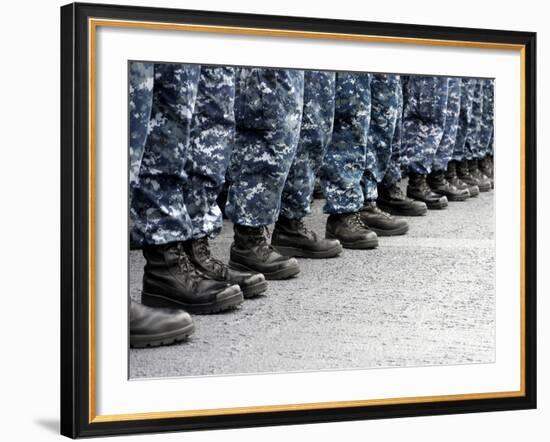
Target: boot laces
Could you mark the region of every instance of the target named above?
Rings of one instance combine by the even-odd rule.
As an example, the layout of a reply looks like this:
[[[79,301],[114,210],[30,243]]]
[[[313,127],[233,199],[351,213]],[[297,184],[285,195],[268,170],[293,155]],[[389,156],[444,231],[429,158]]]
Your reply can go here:
[[[198,275],[198,271],[197,270],[191,261],[184,249],[183,243],[178,243],[173,250],[176,256],[177,260],[177,266],[179,273],[191,276]]]
[[[299,232],[300,232],[309,238],[311,238],[316,241],[316,235],[313,231],[306,227],[305,223],[304,223],[303,219],[296,219],[295,222],[297,226]]]
[[[431,189],[428,184],[426,180],[427,179],[422,179],[419,184],[419,188],[423,193],[427,193],[431,192]]]
[[[268,226],[261,226],[259,234],[253,235],[250,236],[250,242],[258,247],[258,249],[261,254],[263,259],[267,258],[271,253],[275,252],[275,249],[269,244],[267,240],[271,237],[271,233]]]
[[[393,184],[388,190],[388,192],[389,196],[395,199],[400,200],[405,199],[405,195],[401,187],[396,184]]]
[[[200,256],[201,261],[210,266],[212,271],[223,276],[224,276],[225,272],[227,269],[226,265],[220,260],[215,258],[211,255],[211,252],[207,238],[205,237],[196,240],[196,249]]]
[[[382,216],[389,219],[390,218],[392,218],[390,214],[380,209],[376,203],[373,202],[368,205],[369,211],[370,211],[380,216]]]
[[[366,224],[362,221],[361,216],[359,212],[353,212],[347,217],[346,218],[347,223],[350,227],[363,230],[367,228]]]
[[[446,178],[449,181],[454,180],[457,178],[457,174],[456,167],[457,166],[449,164],[447,171]]]

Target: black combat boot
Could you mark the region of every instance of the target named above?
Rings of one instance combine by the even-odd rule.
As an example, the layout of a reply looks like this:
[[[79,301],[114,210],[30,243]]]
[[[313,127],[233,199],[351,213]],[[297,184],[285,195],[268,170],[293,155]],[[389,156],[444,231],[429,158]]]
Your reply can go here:
[[[491,184],[491,180],[484,174],[483,174],[479,168],[479,163],[478,159],[468,160],[468,165],[470,173],[478,182],[478,186],[481,192],[485,192],[490,190],[492,188]]]
[[[457,170],[457,174],[460,179],[468,185],[476,185],[480,192],[486,192],[491,189],[490,182],[486,179],[482,179],[481,174],[476,177],[471,173],[469,161],[465,159],[458,164]],[[477,167],[477,160],[475,167]]]
[[[377,204],[381,209],[393,215],[404,216],[421,216],[426,214],[428,209],[425,203],[420,201],[416,201],[406,196],[401,188],[396,184],[389,186],[379,186]]]
[[[213,279],[226,282],[230,284],[239,284],[245,298],[250,298],[260,294],[267,290],[267,283],[263,274],[252,272],[245,272],[233,269],[211,256],[208,240],[206,237],[188,241],[184,244],[187,254],[196,268],[206,275]]]
[[[475,197],[479,195],[479,189],[477,185],[473,184],[468,184],[463,181],[458,177],[457,172],[457,161],[449,161],[445,177],[449,183],[458,189],[466,189],[469,191],[470,197]]]
[[[152,347],[171,344],[185,340],[193,333],[195,328],[192,318],[186,311],[160,308],[151,308],[131,300],[130,303],[130,346],[135,348]]]
[[[489,180],[491,184],[491,188],[494,188],[494,182],[493,161],[493,157],[490,155],[486,155],[486,156],[479,160],[478,163],[479,168],[481,173],[486,176]]]
[[[341,214],[332,214],[327,218],[326,227],[326,238],[334,239],[338,239],[344,248],[355,249],[371,249],[378,246],[378,238],[375,232],[362,222],[360,212],[352,212]]]
[[[339,255],[343,250],[339,241],[335,239],[323,239],[318,237],[316,233],[306,228],[303,219],[289,219],[280,216],[276,224],[272,235],[271,244],[281,255],[290,256],[312,258],[330,258]]]
[[[405,234],[409,229],[409,225],[404,219],[391,216],[390,214],[380,209],[374,201],[365,202],[365,204],[360,212],[362,222],[375,232],[379,236],[392,236]]]
[[[443,195],[447,197],[448,201],[463,201],[469,198],[470,194],[468,189],[459,189],[447,181],[444,171],[432,171],[427,178],[427,182],[432,191],[440,195]]]
[[[267,241],[267,226],[251,227],[234,224],[234,241],[231,246],[229,266],[233,268],[241,270],[258,272],[264,274],[265,278],[269,280],[276,280],[287,279],[298,274],[300,270],[296,259],[284,256],[277,252]]]
[[[426,175],[415,174],[411,172],[409,175],[409,180],[407,190],[407,196],[416,200],[425,202],[429,210],[430,209],[442,209],[448,207],[448,201],[446,197],[433,192],[427,183],[426,179]]]
[[[163,245],[143,247],[143,254],[147,262],[144,269],[142,299],[142,303],[151,307],[164,307],[184,309],[191,313],[213,313],[234,308],[243,302],[242,291],[238,285],[212,279],[196,269],[185,252],[183,243],[175,242]]]

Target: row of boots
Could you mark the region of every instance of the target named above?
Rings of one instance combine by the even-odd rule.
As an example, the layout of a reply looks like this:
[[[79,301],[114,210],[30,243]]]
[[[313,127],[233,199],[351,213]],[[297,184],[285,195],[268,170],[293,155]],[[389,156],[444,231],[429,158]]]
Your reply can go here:
[[[448,205],[448,201],[463,201],[468,198],[477,196],[481,192],[487,192],[494,186],[493,177],[492,157],[487,156],[482,160],[465,160],[460,162],[454,161],[450,161],[446,171],[435,171],[427,175],[421,175],[413,173],[409,173],[409,183],[407,189],[407,196],[416,200],[425,202],[428,209],[443,209]]]
[[[234,309],[246,299],[258,296],[267,290],[267,280],[287,279],[299,275],[300,269],[296,257],[315,258],[330,258],[338,256],[344,248],[355,249],[370,249],[378,246],[378,236],[402,235],[409,229],[407,221],[392,215],[411,216],[422,216],[430,209],[440,209],[446,207],[448,201],[461,201],[489,190],[493,187],[492,158],[488,157],[481,161],[450,162],[447,171],[423,175],[410,174],[406,195],[398,185],[380,188],[377,202],[368,202],[357,212],[328,215],[324,239],[306,226],[303,219],[279,218],[271,235],[266,225],[257,227],[234,225],[234,240],[230,250],[230,259],[228,265],[213,257],[207,238],[144,247],[143,254],[146,260],[143,279],[142,304],[132,302],[130,313],[130,344],[135,347],[156,346],[183,340],[195,330],[190,314],[208,314]]]

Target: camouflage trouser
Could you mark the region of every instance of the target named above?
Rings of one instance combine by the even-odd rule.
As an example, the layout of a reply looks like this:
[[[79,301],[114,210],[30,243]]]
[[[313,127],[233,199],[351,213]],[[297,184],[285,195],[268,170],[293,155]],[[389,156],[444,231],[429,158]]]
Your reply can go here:
[[[216,233],[220,228],[221,216],[215,205],[218,188],[222,185],[233,133],[232,100],[234,93],[232,69],[203,67],[179,64],[155,64],[152,102],[147,136],[142,150],[144,154],[130,153],[135,158],[141,157],[137,182],[132,188],[131,206],[130,210],[133,226],[131,234],[132,247],[186,240]],[[134,123],[142,125],[143,121],[131,120],[130,133],[142,134],[143,128],[133,128]],[[130,109],[135,98],[130,92]],[[130,78],[131,85],[136,80]]]
[[[478,158],[482,158],[488,154],[493,156],[494,115],[494,80],[489,79],[481,80],[483,89],[482,115],[480,124],[479,145],[479,154]]]
[[[153,93],[153,77],[154,67],[153,63],[132,62],[129,65],[129,159],[130,163],[129,172],[130,193],[137,186],[139,178],[139,171],[142,159],[151,110],[151,105]]]
[[[480,138],[483,113],[483,80],[478,79],[474,79],[472,105],[472,114],[467,133],[465,145],[465,157],[469,160],[482,157],[481,151]]]
[[[281,199],[281,215],[287,218],[296,219],[304,218],[310,211],[310,199],[313,192],[315,177],[320,168],[329,142],[332,134],[334,115],[335,85],[335,72],[306,71],[304,75],[304,102],[300,136],[296,154],[285,183]]]
[[[461,161],[466,157],[466,150],[465,146],[469,128],[472,118],[472,106],[475,83],[475,79],[465,78],[461,78],[461,84],[460,105],[459,118],[457,132],[453,149],[452,160]]]
[[[192,237],[195,239],[206,236],[216,236],[221,230],[223,223],[221,211],[216,202],[217,197],[222,188],[228,166],[235,135],[235,115],[234,111],[235,91],[235,82],[234,67],[212,67],[202,66],[191,127],[189,148],[187,150],[185,169],[188,178],[184,190],[184,201],[192,224]]]
[[[388,181],[388,184],[397,183],[401,178],[401,172],[409,169],[409,157],[407,157],[407,152],[405,152],[405,145],[403,142],[403,121],[405,104],[408,100],[408,95],[407,97],[408,90],[406,86],[409,82],[409,75],[400,75],[401,79],[401,113],[398,120],[394,143],[395,148],[394,151],[395,155],[392,154],[392,161],[390,164],[390,169],[395,170],[393,183]],[[384,186],[386,183],[384,180]]]
[[[408,158],[408,166],[409,172],[424,175],[430,173],[434,155],[441,142],[444,133],[448,91],[448,78],[432,76],[410,76],[405,84],[406,94],[406,100],[404,104],[403,123],[402,147]]]
[[[371,110],[371,74],[337,72],[336,77],[335,112],[333,134],[327,149],[320,172],[321,182],[326,200],[324,208],[325,213],[345,213],[357,211],[362,207],[364,199],[361,181],[366,166],[366,156]]]
[[[397,118],[393,137],[390,161],[387,169],[382,181],[382,186],[387,187],[391,186],[397,183],[401,180],[401,169],[404,158],[402,151],[402,131],[403,101],[403,80],[401,75],[401,77],[396,87],[397,101]]]
[[[377,185],[382,182],[390,165],[395,134],[402,103],[400,99],[401,84],[399,75],[383,74],[373,74],[371,78],[371,113],[366,152],[366,166],[362,180],[365,201],[375,201],[377,197]],[[400,148],[395,146],[396,151]]]
[[[432,171],[446,171],[448,163],[452,157],[457,134],[459,120],[460,108],[461,82],[460,78],[448,78],[448,92],[445,122],[443,137],[437,149],[433,158],[432,167]]]
[[[268,225],[274,223],[278,217],[281,204],[281,194],[298,145],[302,115],[304,86],[304,72],[300,70],[269,69],[259,68],[238,68],[236,74],[236,94],[235,107],[236,127],[235,144],[228,171],[229,185],[226,214],[231,221],[237,224],[252,226]]]

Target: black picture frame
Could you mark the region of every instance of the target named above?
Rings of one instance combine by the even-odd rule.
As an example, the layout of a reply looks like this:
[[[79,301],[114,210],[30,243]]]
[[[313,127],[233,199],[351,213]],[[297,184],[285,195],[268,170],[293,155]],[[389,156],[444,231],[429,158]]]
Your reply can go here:
[[[61,434],[72,438],[110,435],[292,424],[448,414],[536,408],[536,195],[537,191],[536,168],[536,33],[526,32],[338,20],[158,8],[74,3],[61,7],[61,388]],[[249,413],[245,414],[100,422],[90,421],[89,332],[89,267],[90,245],[88,240],[90,191],[88,176],[90,163],[87,149],[89,137],[89,97],[88,70],[89,66],[88,21],[90,17],[107,19],[287,30],[323,33],[335,33],[520,45],[524,46],[525,118],[524,188],[524,282],[524,353],[525,395],[517,397],[366,406],[360,407]]]

